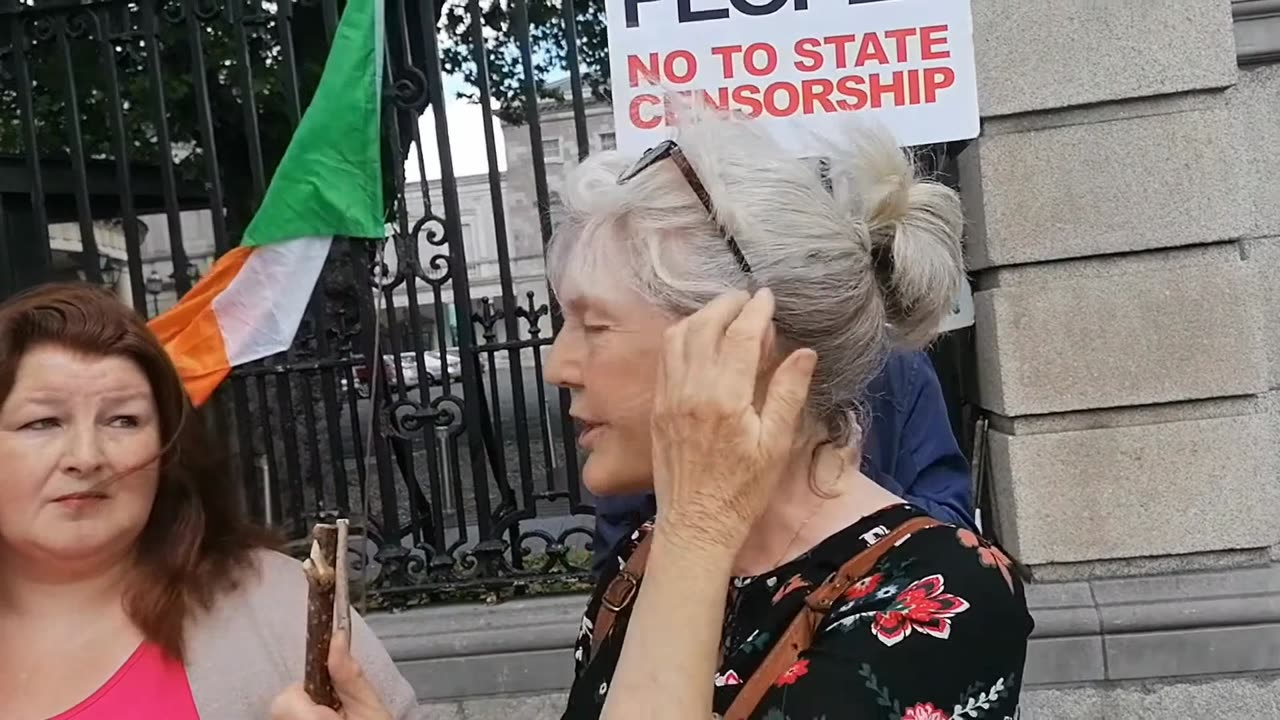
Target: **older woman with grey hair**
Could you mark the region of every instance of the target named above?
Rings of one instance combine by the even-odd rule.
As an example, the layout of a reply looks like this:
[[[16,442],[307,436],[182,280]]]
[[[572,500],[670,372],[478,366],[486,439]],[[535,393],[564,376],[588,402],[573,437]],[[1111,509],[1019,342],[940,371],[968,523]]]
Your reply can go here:
[[[598,495],[655,491],[658,514],[625,544],[589,602],[576,648],[576,671],[565,719],[839,718],[916,720],[1009,718],[1016,714],[1030,621],[1020,580],[1006,554],[967,530],[938,523],[859,473],[860,410],[845,399],[859,397],[891,348],[919,348],[930,341],[962,277],[960,207],[953,190],[917,177],[910,159],[884,131],[860,126],[832,146],[820,170],[790,154],[751,121],[703,116],[683,125],[677,142],[663,143],[636,162],[611,152],[589,157],[567,181],[567,219],[548,251],[549,277],[565,313],[547,365],[548,380],[569,389],[586,457],[583,482]]]

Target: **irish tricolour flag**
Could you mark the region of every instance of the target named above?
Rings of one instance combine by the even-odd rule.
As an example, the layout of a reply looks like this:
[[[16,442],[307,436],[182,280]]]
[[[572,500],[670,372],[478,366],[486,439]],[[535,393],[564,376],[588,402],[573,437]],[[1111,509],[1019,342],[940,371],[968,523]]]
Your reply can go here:
[[[203,404],[233,367],[289,349],[335,236],[382,238],[384,233],[379,129],[384,24],[383,0],[349,0],[339,25],[319,86],[278,166],[262,204],[245,233],[242,244],[219,259],[207,275],[171,309],[149,323],[172,358],[195,405]]]

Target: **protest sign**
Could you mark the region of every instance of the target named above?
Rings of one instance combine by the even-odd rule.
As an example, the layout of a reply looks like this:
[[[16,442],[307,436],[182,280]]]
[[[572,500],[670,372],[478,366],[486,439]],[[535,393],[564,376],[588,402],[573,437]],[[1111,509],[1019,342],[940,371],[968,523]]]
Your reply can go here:
[[[903,146],[977,137],[979,123],[969,0],[606,0],[616,135],[619,150],[635,155],[671,136],[670,110],[663,98],[671,93],[694,94],[720,108],[737,111],[765,122],[773,135],[799,155],[818,154],[814,136],[829,136],[850,113],[870,117],[889,127]]]

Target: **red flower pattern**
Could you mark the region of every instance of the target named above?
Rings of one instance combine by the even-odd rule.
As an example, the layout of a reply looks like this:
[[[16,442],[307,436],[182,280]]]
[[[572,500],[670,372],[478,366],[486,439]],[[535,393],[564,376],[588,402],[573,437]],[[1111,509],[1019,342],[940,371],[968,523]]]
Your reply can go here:
[[[1012,560],[999,549],[987,543],[971,531],[964,529],[957,529],[957,536],[960,543],[967,548],[976,549],[981,563],[984,567],[998,568],[1011,592],[1013,591],[1013,581],[1011,571]]]
[[[843,599],[847,601],[855,601],[860,600],[876,592],[882,584],[884,577],[882,573],[877,573],[866,577],[851,586],[843,595]]]
[[[902,720],[949,720],[949,716],[931,703],[921,703],[907,709],[902,716]]]
[[[780,687],[792,685],[801,677],[808,673],[809,660],[805,659],[801,659],[796,661],[793,665],[781,674],[775,682],[775,687]]]
[[[944,581],[941,575],[935,574],[915,582],[900,593],[886,610],[876,613],[872,626],[872,633],[887,646],[895,645],[916,631],[941,639],[946,639],[950,636],[951,618],[969,608],[968,602],[956,596],[944,592]]]

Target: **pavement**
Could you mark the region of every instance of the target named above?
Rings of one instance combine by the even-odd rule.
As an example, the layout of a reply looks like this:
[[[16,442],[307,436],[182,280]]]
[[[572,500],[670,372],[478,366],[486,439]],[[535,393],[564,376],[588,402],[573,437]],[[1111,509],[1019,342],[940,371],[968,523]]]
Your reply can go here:
[[[557,720],[562,717],[567,700],[567,693],[540,694],[479,698],[450,702],[425,704],[426,716],[433,720]]]

